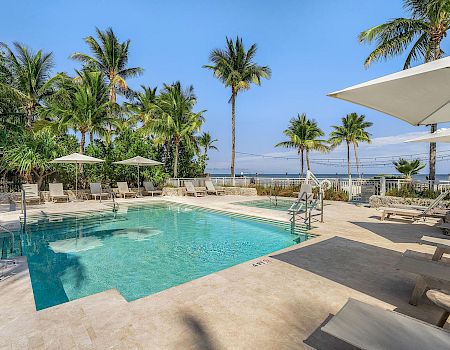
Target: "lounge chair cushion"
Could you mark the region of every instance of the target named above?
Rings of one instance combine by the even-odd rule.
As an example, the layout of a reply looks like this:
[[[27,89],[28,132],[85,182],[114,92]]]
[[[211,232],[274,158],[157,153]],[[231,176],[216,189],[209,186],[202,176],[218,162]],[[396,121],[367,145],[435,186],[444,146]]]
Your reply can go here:
[[[385,349],[408,350],[418,350],[429,349],[440,350],[449,349],[450,341],[450,332],[402,314],[381,308],[352,299],[349,299],[342,309],[322,328],[323,331],[352,345],[364,349]]]

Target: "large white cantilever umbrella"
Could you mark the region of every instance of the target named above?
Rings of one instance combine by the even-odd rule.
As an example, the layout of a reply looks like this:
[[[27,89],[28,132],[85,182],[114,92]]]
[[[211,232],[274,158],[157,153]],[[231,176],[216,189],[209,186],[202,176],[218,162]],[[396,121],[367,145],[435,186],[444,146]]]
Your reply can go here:
[[[380,111],[405,121],[413,125],[426,125],[450,121],[450,56],[376,79],[328,94],[330,96],[348,101]]]
[[[137,180],[138,186],[138,193],[140,196],[140,167],[143,166],[152,166],[161,165],[164,163],[139,156],[134,157],[129,159],[116,162],[113,163],[115,164],[128,165],[132,165],[137,166],[137,176],[138,182]]]
[[[78,184],[78,165],[81,164],[93,164],[101,162],[104,162],[104,160],[88,156],[78,153],[72,153],[72,154],[58,158],[54,159],[51,163],[67,163],[76,164],[76,183],[75,194],[76,198],[78,198],[77,194]]]
[[[450,129],[444,128],[442,128],[430,134],[428,134],[412,139],[405,141],[406,142],[427,142],[446,143],[450,143]]]

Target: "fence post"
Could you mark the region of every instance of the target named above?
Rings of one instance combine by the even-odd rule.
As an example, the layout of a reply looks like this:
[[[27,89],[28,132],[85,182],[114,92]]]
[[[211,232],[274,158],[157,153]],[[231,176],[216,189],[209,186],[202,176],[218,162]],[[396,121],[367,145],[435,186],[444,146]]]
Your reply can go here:
[[[383,175],[380,179],[380,196],[385,196],[386,194],[386,179]]]
[[[352,179],[351,175],[349,175],[348,180],[348,200],[349,202],[352,201]]]

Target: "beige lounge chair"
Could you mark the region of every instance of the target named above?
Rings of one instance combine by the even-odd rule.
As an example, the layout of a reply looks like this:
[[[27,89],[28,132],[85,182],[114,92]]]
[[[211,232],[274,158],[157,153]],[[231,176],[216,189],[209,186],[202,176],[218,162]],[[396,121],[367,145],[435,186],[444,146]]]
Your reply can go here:
[[[136,197],[137,194],[134,192],[129,190],[127,182],[117,182],[118,189],[119,193],[118,194],[124,198],[128,197],[126,196],[132,197]]]
[[[144,189],[142,192],[143,195],[152,195],[150,196],[158,195],[162,195],[162,191],[156,189],[151,181],[144,181],[143,183]]]
[[[200,196],[204,196],[206,195],[206,191],[204,190],[196,190],[191,181],[184,181],[184,183],[186,190],[186,194],[188,195],[192,195],[196,197]]]
[[[441,260],[437,261],[432,260],[432,255],[408,250],[402,255],[397,267],[402,270],[418,275],[415,286],[411,295],[409,303],[413,305],[417,305],[420,299],[427,289],[431,288],[434,289],[450,289],[450,263]]]
[[[400,350],[413,350],[432,349],[439,350],[449,349],[450,341],[450,332],[443,329],[394,311],[388,310],[350,298],[344,306],[321,330],[360,349],[369,350],[391,349]]]
[[[107,198],[109,197],[109,193],[105,192],[102,191],[102,187],[101,183],[90,183],[90,196],[96,200],[97,200],[97,197],[101,202],[102,198]]]
[[[208,194],[223,195],[225,194],[225,190],[217,190],[211,180],[206,180],[205,183],[207,195]]]
[[[23,183],[22,188],[25,193],[25,199],[27,203],[29,202],[33,202],[38,201],[40,205],[41,201],[41,198],[40,193],[38,189],[38,185],[36,184],[24,184]]]
[[[381,217],[382,221],[388,218],[392,215],[396,215],[410,218],[416,220],[420,218],[424,218],[428,216],[433,216],[432,212],[443,199],[447,196],[448,192],[443,192],[427,207],[414,206],[392,207],[384,207],[378,208],[383,211]]]
[[[59,200],[64,200],[68,202],[69,200],[69,196],[65,194],[64,195],[63,184],[61,183],[50,183],[49,186],[49,194],[50,198],[53,202],[57,202]]]

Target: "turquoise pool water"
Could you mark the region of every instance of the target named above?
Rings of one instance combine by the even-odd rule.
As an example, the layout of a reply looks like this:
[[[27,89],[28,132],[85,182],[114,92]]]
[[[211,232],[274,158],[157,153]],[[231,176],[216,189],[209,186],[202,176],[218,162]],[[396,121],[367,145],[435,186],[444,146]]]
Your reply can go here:
[[[286,199],[280,199],[274,200],[276,199],[269,200],[271,199],[265,199],[250,201],[237,202],[235,204],[253,207],[260,208],[277,210],[282,211],[287,211],[291,206],[294,202],[294,197],[292,200]]]
[[[128,302],[140,298],[292,245],[307,239],[307,234],[292,234],[287,225],[257,221],[253,219],[174,204],[160,203],[146,206],[130,207],[127,212],[115,215],[110,212],[77,217],[65,217],[51,222],[46,218],[27,225],[27,234],[22,234],[22,253],[27,256],[36,306],[39,310],[113,288],[117,289]]]

